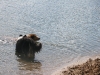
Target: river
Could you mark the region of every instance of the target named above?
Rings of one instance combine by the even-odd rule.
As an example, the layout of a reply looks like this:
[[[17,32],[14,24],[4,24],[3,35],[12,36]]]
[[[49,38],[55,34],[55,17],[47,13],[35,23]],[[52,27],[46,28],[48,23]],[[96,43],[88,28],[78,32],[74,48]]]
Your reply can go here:
[[[74,60],[78,60],[86,56],[92,56],[99,55],[100,57],[100,0],[0,0],[0,53],[1,51],[0,58],[0,75],[50,75],[59,68],[64,65],[73,61]],[[41,39],[40,42],[42,43],[43,47],[41,52],[37,54],[36,52],[35,62],[28,62],[23,60],[19,58],[15,55],[15,45],[16,43],[15,38],[16,38],[21,34],[25,35],[26,34],[31,34],[29,33],[34,33],[38,35]]]

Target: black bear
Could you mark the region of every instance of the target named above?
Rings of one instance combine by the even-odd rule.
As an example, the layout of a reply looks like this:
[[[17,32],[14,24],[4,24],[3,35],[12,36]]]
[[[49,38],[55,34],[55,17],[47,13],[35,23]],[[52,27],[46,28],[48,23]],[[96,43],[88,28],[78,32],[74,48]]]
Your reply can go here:
[[[24,57],[30,59],[28,58],[33,59],[34,59],[35,55],[36,52],[40,52],[42,47],[42,44],[40,42],[36,42],[41,39],[39,38],[34,34],[30,34],[28,35],[23,35],[25,36],[20,35],[20,39],[19,37],[16,44],[16,50],[15,48],[16,52],[16,55],[20,57]]]

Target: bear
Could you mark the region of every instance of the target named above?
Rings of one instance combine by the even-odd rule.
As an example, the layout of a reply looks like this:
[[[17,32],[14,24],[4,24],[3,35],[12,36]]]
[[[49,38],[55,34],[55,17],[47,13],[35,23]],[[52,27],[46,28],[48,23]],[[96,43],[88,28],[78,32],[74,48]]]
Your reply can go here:
[[[36,41],[40,40],[39,36],[38,38],[36,34],[29,34],[25,36],[29,37],[27,38],[31,38],[35,41]]]
[[[35,54],[37,51],[37,53],[41,51],[42,45],[40,42],[36,42],[41,39],[35,35],[37,34],[29,34],[27,35],[22,36],[24,35],[20,35],[20,38],[17,40],[16,45],[16,50],[15,48],[16,52],[15,54],[19,57],[22,58],[34,59],[35,58]]]

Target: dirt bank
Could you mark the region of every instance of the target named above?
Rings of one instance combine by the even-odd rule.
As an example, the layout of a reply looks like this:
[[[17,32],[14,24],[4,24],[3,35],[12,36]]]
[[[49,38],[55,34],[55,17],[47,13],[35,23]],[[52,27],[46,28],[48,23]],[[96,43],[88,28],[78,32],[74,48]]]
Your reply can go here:
[[[95,58],[97,59],[87,59],[89,60],[84,63],[79,65],[71,66],[73,67],[68,67],[58,73],[52,75],[100,75],[100,58]]]

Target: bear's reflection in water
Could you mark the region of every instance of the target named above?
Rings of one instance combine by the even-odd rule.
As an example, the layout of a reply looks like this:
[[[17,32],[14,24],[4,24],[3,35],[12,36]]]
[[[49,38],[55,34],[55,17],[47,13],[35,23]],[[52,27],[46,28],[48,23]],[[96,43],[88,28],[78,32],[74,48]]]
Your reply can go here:
[[[39,61],[33,60],[27,59],[29,58],[23,58],[25,57],[21,58],[17,57],[17,59],[15,60],[17,60],[19,64],[18,63],[18,67],[20,71],[19,73],[22,75],[43,75],[41,67],[42,65]]]

